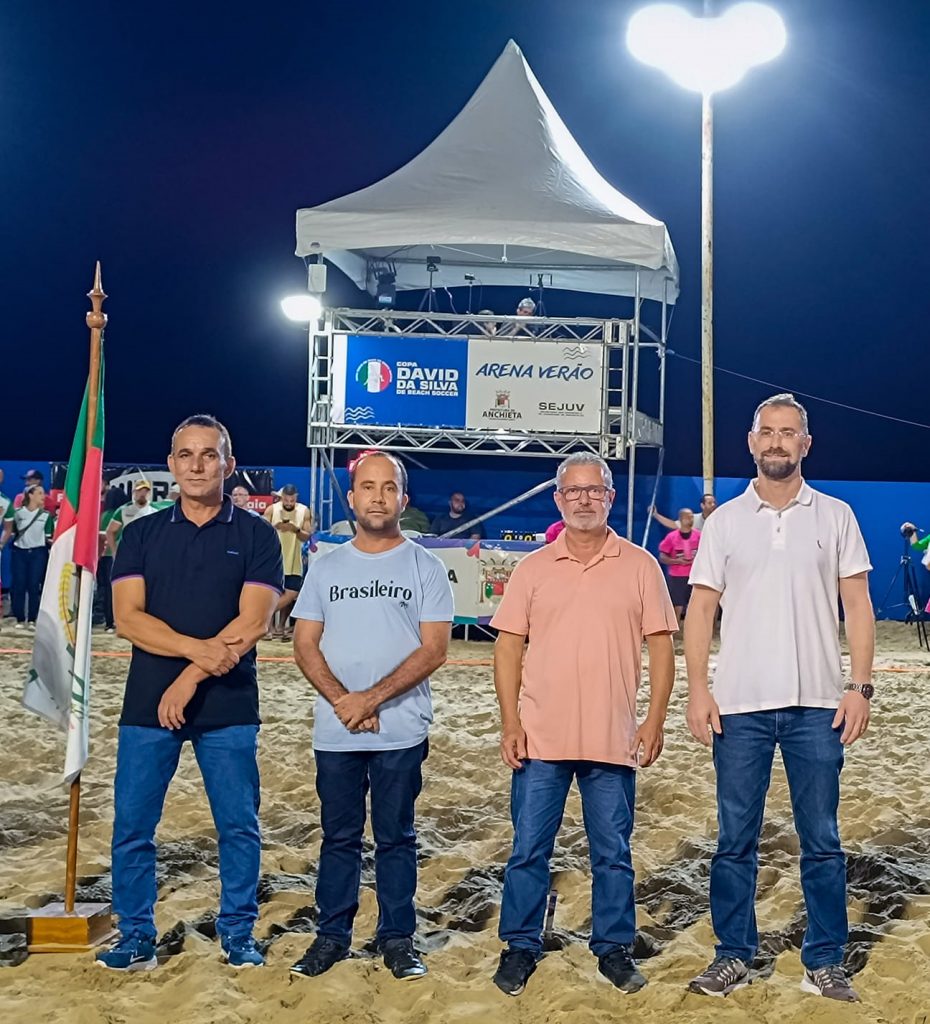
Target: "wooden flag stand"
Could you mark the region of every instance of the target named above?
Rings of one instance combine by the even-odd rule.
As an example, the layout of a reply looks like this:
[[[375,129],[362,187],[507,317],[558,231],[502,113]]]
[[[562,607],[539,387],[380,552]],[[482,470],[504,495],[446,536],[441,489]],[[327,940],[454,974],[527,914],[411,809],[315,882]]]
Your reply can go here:
[[[117,933],[112,923],[111,904],[99,902],[75,903],[81,779],[79,773],[70,785],[69,822],[64,902],[53,902],[31,912],[27,922],[27,949],[29,953],[87,952],[108,941]],[[101,269],[98,260],[92,290],[88,293],[93,309],[86,316],[86,323],[90,331],[90,361],[86,447],[89,452],[92,444],[98,412],[97,405],[98,385],[101,368],[101,335],[108,319],[101,309],[106,296],[102,288]]]

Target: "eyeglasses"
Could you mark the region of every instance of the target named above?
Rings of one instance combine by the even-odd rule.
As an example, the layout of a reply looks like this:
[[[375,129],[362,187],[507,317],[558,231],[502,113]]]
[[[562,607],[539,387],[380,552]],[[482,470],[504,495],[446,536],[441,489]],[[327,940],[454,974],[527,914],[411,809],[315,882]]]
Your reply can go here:
[[[556,489],[567,501],[574,501],[579,499],[584,492],[591,501],[603,501],[608,495],[611,489],[601,485],[594,485],[590,486],[572,486]]]
[[[756,436],[764,440],[770,440],[777,437],[781,440],[792,441],[802,437],[806,436],[805,432],[790,428],[775,429],[768,427],[762,427],[755,431]]]

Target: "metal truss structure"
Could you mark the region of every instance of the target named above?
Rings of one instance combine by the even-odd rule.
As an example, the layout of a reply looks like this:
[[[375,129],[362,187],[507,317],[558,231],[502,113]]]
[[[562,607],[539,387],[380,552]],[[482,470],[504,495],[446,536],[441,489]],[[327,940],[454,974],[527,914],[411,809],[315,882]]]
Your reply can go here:
[[[311,505],[317,523],[324,529],[348,513],[334,473],[336,451],[375,448],[398,453],[484,455],[561,459],[574,452],[588,451],[609,461],[624,460],[627,464],[627,536],[632,538],[635,461],[638,447],[661,449],[663,442],[664,398],[666,362],[667,304],[661,303],[661,322],[653,332],[641,322],[642,301],[635,299],[633,319],[527,317],[390,310],[326,309],[321,330],[312,332],[309,341],[309,395],[307,443],[311,453]],[[355,335],[382,335],[389,333],[412,338],[512,337],[516,340],[563,341],[604,346],[600,400],[600,427],[597,433],[538,432],[496,428],[485,430],[432,427],[348,425],[332,423],[333,365],[333,336],[340,333]],[[649,413],[640,408],[640,375],[646,372],[657,375],[657,408]],[[642,356],[649,351],[656,357],[646,365]]]

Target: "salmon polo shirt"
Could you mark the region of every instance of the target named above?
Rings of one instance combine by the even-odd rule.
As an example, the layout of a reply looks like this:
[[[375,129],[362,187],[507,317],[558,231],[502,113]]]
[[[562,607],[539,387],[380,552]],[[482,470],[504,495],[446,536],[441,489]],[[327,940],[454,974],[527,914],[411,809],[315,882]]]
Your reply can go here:
[[[528,758],[544,760],[584,760],[636,767],[632,749],[636,728],[636,696],[640,680],[643,637],[650,634],[674,632],[678,626],[663,574],[655,557],[609,530],[604,547],[587,565],[570,554],[564,533],[553,543],[530,554],[517,564],[491,625],[499,630],[529,637],[520,693],[520,718],[527,737]]]

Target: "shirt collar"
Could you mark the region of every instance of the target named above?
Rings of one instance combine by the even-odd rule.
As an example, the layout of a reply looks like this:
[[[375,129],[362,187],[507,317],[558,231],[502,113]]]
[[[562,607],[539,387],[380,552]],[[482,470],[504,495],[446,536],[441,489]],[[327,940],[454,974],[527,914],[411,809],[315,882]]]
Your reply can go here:
[[[225,495],[220,510],[218,514],[206,524],[207,526],[217,522],[227,524],[231,522],[234,514],[234,507],[229,495]],[[181,500],[179,497],[175,502],[172,508],[171,519],[171,523],[184,522],[189,522],[181,508]]]
[[[606,539],[600,551],[586,564],[590,566],[604,558],[620,556],[621,550],[621,544],[619,536],[608,526]],[[568,549],[566,536],[567,530],[563,530],[552,544],[556,560],[567,559],[580,562]]]
[[[810,506],[813,501],[814,491],[802,477],[800,490],[793,500],[780,511],[784,511],[796,505]],[[759,497],[755,484],[755,480],[751,480],[744,494],[751,502],[756,512],[764,508],[774,507]]]

